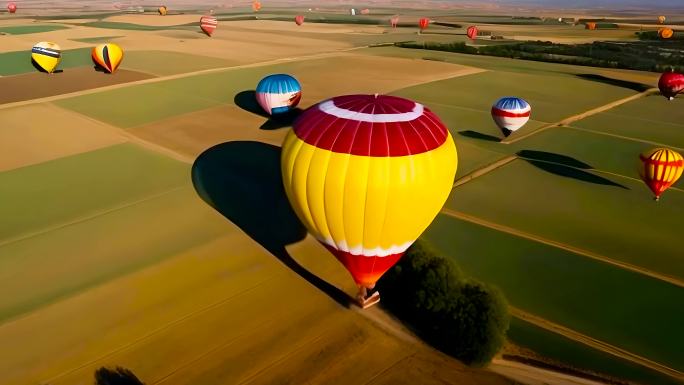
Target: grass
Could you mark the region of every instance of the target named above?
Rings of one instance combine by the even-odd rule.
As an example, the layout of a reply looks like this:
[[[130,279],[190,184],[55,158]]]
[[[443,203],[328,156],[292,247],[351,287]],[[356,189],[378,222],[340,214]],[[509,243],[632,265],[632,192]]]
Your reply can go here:
[[[0,53],[0,76],[7,76],[33,72],[37,71],[31,62],[31,52],[30,47],[23,51],[16,51]],[[77,48],[79,49],[66,50],[62,51],[62,58],[58,68],[63,69],[85,66],[92,66],[91,52],[91,48]]]
[[[449,217],[440,215],[433,223],[424,236],[439,250],[456,261],[467,274],[500,287],[512,305],[583,333],[680,370],[684,369],[684,361],[679,353],[680,345],[671,341],[681,341],[684,336],[680,320],[684,318],[684,289],[559,249]]]
[[[126,54],[123,64],[123,68],[164,76],[215,68],[227,67],[235,64],[236,62],[228,60],[196,55],[165,51],[131,51]]]
[[[518,160],[504,168],[492,172],[456,189],[446,204],[450,208],[462,211],[478,217],[550,239],[599,253],[613,259],[623,261],[682,279],[684,275],[684,264],[680,263],[682,252],[681,244],[673,241],[680,236],[681,219],[684,214],[684,192],[672,190],[665,193],[659,202],[654,202],[650,192],[642,182],[608,175],[603,175],[540,163],[534,165],[522,160]]]
[[[572,367],[612,376],[616,378],[625,379],[645,384],[658,385],[673,385],[680,384],[680,382],[644,367],[599,351],[538,327],[516,318],[512,318],[508,335],[510,340],[518,345],[529,349],[545,357]]]
[[[64,29],[68,29],[69,27],[61,25],[51,24],[40,24],[36,25],[14,26],[8,26],[0,27],[0,32],[12,35],[19,35],[39,33],[49,32]]]
[[[4,218],[0,223],[0,242],[73,220],[77,218],[166,191],[187,184],[189,171],[188,166],[130,144],[123,144],[0,173],[0,217]]]
[[[0,322],[42,307],[57,300],[68,297],[119,276],[125,275],[160,261],[181,251],[206,242],[221,235],[222,223],[197,197],[190,186],[147,201],[25,239],[0,246],[0,290],[5,293],[14,293],[0,298]],[[135,185],[135,179],[128,182],[109,186],[112,191],[119,194],[125,193],[125,187]],[[78,203],[71,202],[71,207],[83,210]],[[18,204],[31,203],[33,200],[26,199]],[[146,170],[147,179],[153,174],[150,170]],[[29,208],[28,212],[39,212]],[[88,159],[80,159],[85,164]]]

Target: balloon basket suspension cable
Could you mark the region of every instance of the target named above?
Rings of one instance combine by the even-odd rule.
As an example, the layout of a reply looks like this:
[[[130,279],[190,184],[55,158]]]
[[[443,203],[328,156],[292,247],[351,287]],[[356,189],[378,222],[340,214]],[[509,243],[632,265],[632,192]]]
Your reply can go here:
[[[377,304],[380,300],[380,295],[379,291],[374,291],[369,297],[367,294],[368,288],[362,285],[359,285],[359,291],[356,298],[356,304],[362,309],[366,309]]]

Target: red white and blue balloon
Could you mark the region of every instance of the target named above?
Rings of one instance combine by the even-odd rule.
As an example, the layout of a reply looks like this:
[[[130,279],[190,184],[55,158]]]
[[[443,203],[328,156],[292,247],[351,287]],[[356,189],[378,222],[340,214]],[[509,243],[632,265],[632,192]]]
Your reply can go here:
[[[512,132],[516,131],[526,124],[530,118],[531,112],[531,106],[523,99],[515,97],[503,97],[496,102],[492,107],[491,112],[493,118],[495,122],[505,136],[509,136]]]
[[[256,99],[260,106],[270,115],[286,113],[296,107],[300,101],[301,97],[301,87],[298,81],[292,76],[285,74],[273,74],[262,79],[258,84],[256,90]]]

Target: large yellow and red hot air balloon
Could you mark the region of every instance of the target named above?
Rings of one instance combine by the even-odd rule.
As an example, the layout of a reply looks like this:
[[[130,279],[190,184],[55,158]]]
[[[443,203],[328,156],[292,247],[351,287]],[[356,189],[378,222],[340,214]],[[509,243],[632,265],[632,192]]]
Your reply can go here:
[[[117,70],[123,59],[124,53],[120,46],[112,43],[107,43],[98,45],[92,49],[92,53],[91,54],[93,62],[105,71],[111,74]]]
[[[394,96],[376,95],[339,96],[322,102],[306,110],[295,122],[282,147],[281,168],[286,193],[297,215],[307,228],[349,271],[359,288],[359,303],[364,307],[380,300],[377,292],[366,299],[366,289],[372,289],[379,278],[399,260],[409,246],[421,235],[441,209],[451,190],[457,167],[457,154],[453,139],[446,127],[436,115],[419,103]]]
[[[254,0],[252,4],[252,8],[254,12],[258,12],[261,8],[262,6],[259,0]]]
[[[684,169],[684,160],[681,154],[666,148],[657,148],[640,154],[640,159],[642,163],[639,171],[642,179],[655,195],[655,200],[658,201],[662,193],[675,183],[681,176]]]

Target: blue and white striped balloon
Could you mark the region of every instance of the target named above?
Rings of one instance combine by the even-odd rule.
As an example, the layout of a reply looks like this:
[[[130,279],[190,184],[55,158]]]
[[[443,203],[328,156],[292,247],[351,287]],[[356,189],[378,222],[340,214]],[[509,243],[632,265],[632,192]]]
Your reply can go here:
[[[270,115],[285,113],[297,106],[301,98],[301,87],[298,81],[292,76],[285,74],[273,74],[262,79],[258,84],[256,90],[256,99],[260,106]]]
[[[505,136],[509,136],[513,132],[524,126],[530,118],[531,112],[531,107],[527,101],[517,97],[504,97],[500,99],[492,106],[491,113],[494,120]]]

